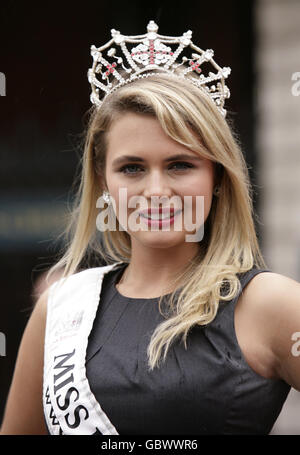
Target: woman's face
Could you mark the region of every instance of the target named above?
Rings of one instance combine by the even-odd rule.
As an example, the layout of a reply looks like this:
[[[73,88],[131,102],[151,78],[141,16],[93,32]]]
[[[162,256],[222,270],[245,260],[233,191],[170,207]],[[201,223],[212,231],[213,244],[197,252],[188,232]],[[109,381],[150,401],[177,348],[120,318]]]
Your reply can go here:
[[[107,149],[105,175],[107,188],[115,203],[115,209],[118,220],[131,237],[132,244],[141,244],[145,247],[166,248],[181,245],[185,242],[196,242],[196,240],[187,240],[188,236],[197,233],[200,226],[203,226],[209,214],[212,202],[214,181],[214,163],[175,141],[164,132],[157,119],[148,115],[125,113],[114,121],[107,135]],[[191,238],[200,241],[199,235]]]

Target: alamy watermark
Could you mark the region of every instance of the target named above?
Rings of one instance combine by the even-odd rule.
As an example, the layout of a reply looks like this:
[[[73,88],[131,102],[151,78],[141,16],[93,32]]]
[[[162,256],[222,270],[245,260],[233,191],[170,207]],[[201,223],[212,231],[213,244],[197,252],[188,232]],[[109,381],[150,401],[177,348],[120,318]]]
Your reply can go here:
[[[0,332],[0,357],[2,357],[6,356],[6,338],[4,333]]]
[[[197,242],[202,240],[204,235],[204,196],[184,196],[182,204],[182,198],[178,196],[167,197],[151,196],[151,202],[149,207],[147,199],[143,196],[132,196],[128,201],[127,192],[127,188],[119,188],[118,205],[117,211],[115,199],[111,196],[107,208],[103,208],[107,202],[101,195],[96,202],[96,207],[102,209],[98,215],[96,221],[97,229],[102,232],[107,230],[114,231],[118,230],[116,221],[118,218],[119,224],[119,230],[126,231],[129,229],[133,232],[142,231],[162,232],[169,231],[179,231],[192,232],[192,234],[186,234],[185,237],[186,242]],[[128,214],[128,209],[135,209]]]
[[[291,91],[293,96],[300,96],[300,72],[295,72],[294,74],[293,72],[291,79],[293,80],[291,81],[296,81],[292,86]]]
[[[296,357],[300,356],[300,332],[294,332],[291,337],[292,342],[293,341],[297,341],[292,345],[291,351],[292,355]]]
[[[4,73],[0,72],[0,96],[6,96],[6,78]]]

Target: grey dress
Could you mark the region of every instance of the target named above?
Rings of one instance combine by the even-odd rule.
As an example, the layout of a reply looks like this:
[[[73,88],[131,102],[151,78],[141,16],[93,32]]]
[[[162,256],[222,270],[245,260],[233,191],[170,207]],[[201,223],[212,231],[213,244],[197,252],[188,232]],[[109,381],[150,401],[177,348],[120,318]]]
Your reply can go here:
[[[158,307],[158,298],[144,299],[129,298],[120,294],[115,286],[127,265],[124,263],[105,275],[100,296],[100,302],[89,339],[86,360],[87,377],[92,391],[103,410],[121,435],[145,435],[149,434],[172,435],[189,434],[198,435],[219,434],[238,435],[242,434],[263,435],[270,432],[280,412],[290,390],[290,386],[281,379],[267,379],[257,374],[247,363],[241,351],[236,337],[234,325],[234,308],[239,296],[229,302],[221,301],[216,318],[206,327],[195,326],[190,330],[187,340],[187,351],[180,340],[174,342],[169,349],[165,362],[159,368],[149,372],[147,362],[147,347],[154,329],[164,318],[160,313]],[[239,276],[242,288],[257,274],[268,270],[253,269]]]

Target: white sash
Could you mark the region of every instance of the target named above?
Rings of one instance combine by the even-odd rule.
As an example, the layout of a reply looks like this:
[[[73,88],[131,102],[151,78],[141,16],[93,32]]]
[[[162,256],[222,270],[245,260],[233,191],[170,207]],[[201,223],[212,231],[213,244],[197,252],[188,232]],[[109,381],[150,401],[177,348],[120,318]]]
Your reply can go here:
[[[104,275],[122,262],[118,262],[111,265],[88,269],[57,281],[50,286],[47,311],[47,318],[45,338],[44,365],[43,396],[43,403],[45,416],[49,432],[54,435],[65,434],[70,435],[75,434],[94,434],[117,435],[117,430],[103,411],[92,392],[87,379],[85,366],[88,337],[91,332],[98,305]]]

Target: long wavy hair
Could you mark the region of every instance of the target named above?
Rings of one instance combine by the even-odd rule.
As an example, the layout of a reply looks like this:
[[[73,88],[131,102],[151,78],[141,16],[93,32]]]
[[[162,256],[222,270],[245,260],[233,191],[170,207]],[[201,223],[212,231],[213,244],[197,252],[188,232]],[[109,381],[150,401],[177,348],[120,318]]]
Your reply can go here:
[[[254,267],[266,268],[257,239],[254,221],[255,217],[252,200],[253,192],[246,163],[238,140],[232,128],[219,112],[216,106],[206,93],[189,82],[162,74],[135,81],[118,89],[106,97],[99,109],[92,107],[88,113],[81,167],[80,183],[75,196],[69,220],[63,233],[64,247],[60,252],[61,258],[48,272],[47,279],[55,271],[62,270],[62,276],[66,277],[79,271],[83,260],[88,268],[91,256],[101,258],[106,265],[118,262],[130,263],[131,253],[131,237],[126,231],[118,229],[99,233],[96,227],[96,219],[99,213],[96,203],[105,188],[106,136],[112,124],[120,115],[130,112],[156,117],[166,134],[192,151],[200,153],[215,163],[217,183],[220,189],[219,196],[214,196],[209,215],[205,223],[204,236],[199,245],[199,252],[173,280],[174,291],[169,295],[166,304],[167,311],[163,314],[160,297],[159,308],[165,318],[153,332],[147,351],[149,368],[153,369],[165,360],[170,345],[179,337],[186,347],[187,334],[194,325],[207,325],[216,317],[220,300],[229,301],[235,297],[240,290],[240,282],[237,274],[243,273]]]

